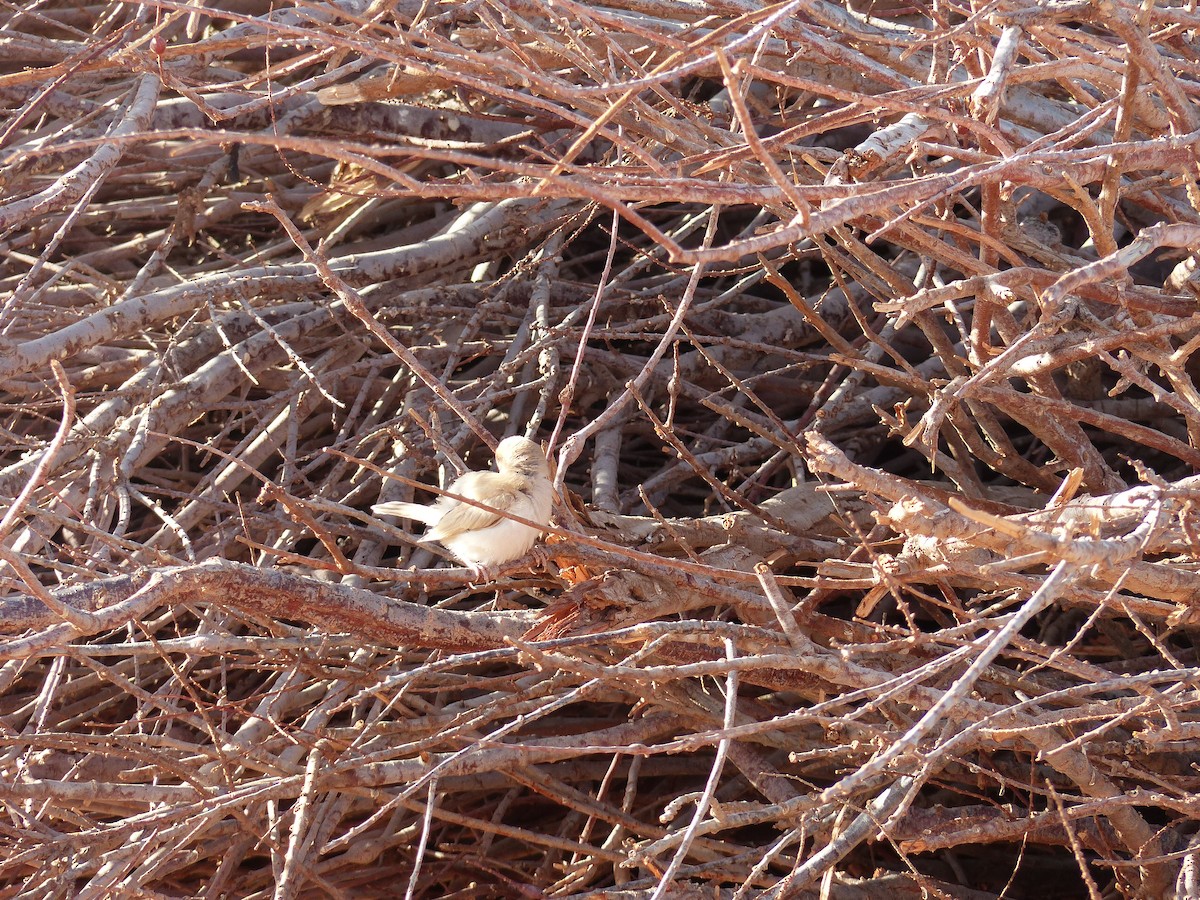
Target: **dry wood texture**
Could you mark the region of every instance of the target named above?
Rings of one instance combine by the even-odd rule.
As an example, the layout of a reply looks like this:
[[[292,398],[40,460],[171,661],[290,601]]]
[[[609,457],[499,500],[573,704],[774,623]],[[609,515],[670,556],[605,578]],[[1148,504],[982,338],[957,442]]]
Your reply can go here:
[[[156,3],[39,0],[0,9],[0,794],[0,896],[73,897],[1199,897],[1200,363],[1200,59],[1194,7],[1120,0],[786,0],[602,0],[162,0]],[[557,475],[555,526],[543,550],[479,586],[403,524],[367,513],[380,500],[424,500],[512,432],[546,441]]]

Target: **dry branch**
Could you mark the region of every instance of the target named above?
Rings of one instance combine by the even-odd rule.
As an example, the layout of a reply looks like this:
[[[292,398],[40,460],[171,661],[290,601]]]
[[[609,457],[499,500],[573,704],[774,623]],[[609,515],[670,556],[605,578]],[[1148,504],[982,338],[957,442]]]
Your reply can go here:
[[[548,897],[1195,896],[1200,867],[1194,758],[1200,743],[1200,352],[1199,16],[1183,5],[1036,2],[509,0],[203,0],[85,6],[52,0],[0,12],[0,758],[0,895]],[[413,533],[372,520],[373,503],[414,498],[488,459],[487,445],[518,431],[548,441],[560,495],[544,549],[482,586]]]

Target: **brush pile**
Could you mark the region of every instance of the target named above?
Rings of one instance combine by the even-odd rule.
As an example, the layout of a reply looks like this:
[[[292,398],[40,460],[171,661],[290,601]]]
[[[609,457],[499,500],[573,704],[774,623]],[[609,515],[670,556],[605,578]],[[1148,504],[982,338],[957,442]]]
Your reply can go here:
[[[1200,511],[1200,52],[1192,6],[1109,1],[679,0],[201,0],[146,3],[45,0],[0,11],[0,619],[0,896],[73,897],[1194,897],[1200,895]],[[481,584],[405,523],[369,514],[380,500],[424,500],[513,432],[547,442],[559,482],[554,528],[542,549]]]

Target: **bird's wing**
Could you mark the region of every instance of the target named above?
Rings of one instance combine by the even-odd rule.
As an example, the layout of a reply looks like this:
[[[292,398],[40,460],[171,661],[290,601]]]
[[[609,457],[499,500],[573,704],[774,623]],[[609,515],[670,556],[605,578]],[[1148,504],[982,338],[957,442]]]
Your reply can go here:
[[[454,500],[434,529],[426,534],[426,539],[441,541],[469,531],[476,531],[495,524],[503,518],[497,511],[507,511],[522,498],[523,479],[491,472],[472,472],[457,480],[450,488],[451,492],[488,505],[488,510]]]

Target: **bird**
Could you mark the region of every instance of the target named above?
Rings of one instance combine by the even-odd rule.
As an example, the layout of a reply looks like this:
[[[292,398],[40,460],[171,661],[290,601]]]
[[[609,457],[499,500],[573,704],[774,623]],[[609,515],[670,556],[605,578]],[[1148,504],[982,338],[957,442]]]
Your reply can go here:
[[[552,502],[552,486],[547,458],[537,443],[521,436],[513,436],[502,440],[495,451],[496,471],[475,471],[464,474],[451,484],[446,493],[467,498],[486,507],[474,506],[444,494],[430,505],[405,502],[386,502],[373,505],[372,513],[410,518],[432,526],[420,540],[438,542],[477,574],[487,577],[489,568],[505,564],[527,554],[541,534],[541,530],[505,517],[510,514],[545,526],[549,524]]]

